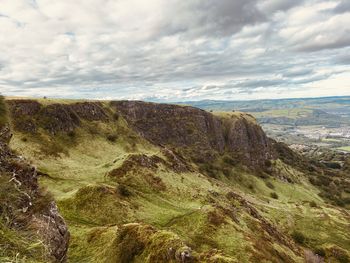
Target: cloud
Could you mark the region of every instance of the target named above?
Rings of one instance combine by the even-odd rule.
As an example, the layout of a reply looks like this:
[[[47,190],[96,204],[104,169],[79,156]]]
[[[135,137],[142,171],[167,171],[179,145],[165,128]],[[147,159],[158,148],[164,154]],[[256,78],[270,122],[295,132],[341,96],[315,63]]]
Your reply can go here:
[[[164,35],[182,34],[189,37],[196,37],[201,36],[216,37],[229,36],[241,30],[244,26],[251,25],[265,21],[267,19],[261,11],[257,7],[257,0],[223,0],[219,1],[213,0],[171,1],[170,2],[171,8],[166,9],[159,26],[159,31]]]
[[[250,98],[296,94],[296,90],[307,90],[312,97],[318,94],[317,87],[329,80],[335,81],[337,75],[349,73],[349,35],[350,14],[347,10],[348,1],[310,0],[220,0],[171,0],[167,1],[155,0],[119,0],[60,1],[38,0],[2,0],[0,4],[0,92],[8,95],[101,98],[179,100],[211,98],[225,99]],[[346,93],[346,86],[341,86],[341,90]]]
[[[334,14],[333,11],[338,8],[341,3],[338,5],[334,2],[321,1],[320,3],[310,3],[304,7],[300,7],[293,10],[288,15],[286,24],[279,32],[280,36],[293,48],[300,51],[311,52],[327,49],[337,49],[346,47],[350,45],[350,28],[347,26],[350,22],[350,13],[346,13]]]
[[[335,7],[333,11],[336,13],[343,13],[350,12],[350,2],[347,0],[344,0],[340,1],[336,7]]]
[[[259,3],[260,10],[261,9],[264,13],[271,14],[272,14],[278,11],[286,11],[303,3],[305,1],[303,0],[264,0]]]

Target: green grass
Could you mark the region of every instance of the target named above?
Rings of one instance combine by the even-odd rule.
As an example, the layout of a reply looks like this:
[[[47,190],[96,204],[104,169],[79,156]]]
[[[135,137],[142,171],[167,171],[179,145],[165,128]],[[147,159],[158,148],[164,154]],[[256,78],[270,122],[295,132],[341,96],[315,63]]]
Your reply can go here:
[[[343,147],[336,148],[339,150],[350,152],[350,146],[345,146]]]
[[[303,117],[310,117],[308,116],[312,115],[312,109],[298,108],[294,108],[292,109],[281,109],[269,110],[261,112],[253,112],[254,117],[258,118],[267,117],[286,117],[290,118],[295,119]]]
[[[21,228],[15,228],[13,225],[15,218],[22,216],[18,211],[24,198],[23,191],[18,190],[10,180],[11,177],[4,173],[0,172],[0,262],[45,262],[47,260],[47,255],[44,244],[42,242],[33,231]],[[35,201],[38,202],[39,198]]]

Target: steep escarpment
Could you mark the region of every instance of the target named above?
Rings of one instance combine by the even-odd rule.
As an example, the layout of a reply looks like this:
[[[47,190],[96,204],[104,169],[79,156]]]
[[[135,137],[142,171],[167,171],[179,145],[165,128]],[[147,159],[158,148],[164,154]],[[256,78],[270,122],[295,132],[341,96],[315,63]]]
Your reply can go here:
[[[213,114],[193,107],[150,103],[135,101],[113,101],[110,105],[125,118],[131,126],[135,129],[143,136],[154,144],[180,148],[191,155],[194,160],[203,159],[206,161],[211,161],[215,158],[215,154],[222,155],[226,153],[243,163],[252,166],[264,166],[266,160],[273,159],[275,155],[270,141],[262,130],[250,116],[238,113],[219,116]]]
[[[38,181],[38,174],[36,168],[32,166],[21,156],[16,155],[7,145],[10,131],[6,125],[0,125],[0,230],[1,234],[0,241],[0,261],[8,262],[24,260],[32,262],[42,262],[46,261],[59,262],[65,262],[68,247],[69,237],[69,233],[64,220],[58,211],[58,209],[51,195],[45,190],[39,187]]]
[[[192,107],[163,104],[158,104],[133,101],[113,101],[108,106],[98,102],[80,102],[68,104],[52,103],[45,105],[33,100],[9,100],[8,103],[14,128],[18,131],[33,134],[38,133],[40,129],[54,135],[62,133],[70,134],[84,122],[100,121],[102,122],[115,121],[119,114],[126,120],[130,128],[153,144],[174,150],[191,158],[195,162],[203,163],[214,160],[226,153],[238,163],[258,168],[264,167],[267,160],[275,159],[276,155],[271,142],[260,127],[251,116],[239,113],[217,115]]]
[[[198,147],[205,150],[212,148],[220,152],[224,151],[225,143],[224,138],[222,133],[220,121],[211,114],[202,110],[197,109],[190,107],[182,107],[173,105],[149,103],[133,101],[115,101],[110,104],[125,117],[127,121],[145,137],[153,143],[161,145],[168,145],[184,147]]]
[[[72,234],[67,259],[71,262],[246,262],[321,262],[326,259],[337,263],[348,258],[350,235],[348,229],[350,218],[346,210],[325,201],[311,178],[328,177],[324,169],[290,150],[287,146],[269,139],[251,116],[237,112],[222,113],[210,113],[191,107],[130,101],[111,102],[75,101],[45,100],[36,101],[8,100],[14,134],[10,145],[17,151],[31,160],[37,166],[39,185],[48,187]]]

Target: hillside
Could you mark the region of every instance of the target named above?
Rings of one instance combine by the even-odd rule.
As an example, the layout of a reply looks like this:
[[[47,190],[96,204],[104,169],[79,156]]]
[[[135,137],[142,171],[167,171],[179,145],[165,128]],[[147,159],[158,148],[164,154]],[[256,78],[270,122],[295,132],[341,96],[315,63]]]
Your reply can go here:
[[[39,185],[48,189],[52,194],[71,234],[67,258],[69,262],[265,262],[322,262],[323,258],[332,262],[349,262],[350,241],[349,180],[345,171],[335,171],[317,163],[311,163],[305,158],[293,152],[285,145],[268,138],[251,115],[238,112],[222,112],[213,114],[193,107],[126,101],[70,101],[10,99],[7,103],[12,130],[14,135],[10,143],[11,148],[28,159],[38,169]]]
[[[309,98],[273,99],[258,100],[242,101],[218,101],[212,100],[194,101],[184,102],[184,104],[191,105],[200,108],[208,110],[219,111],[226,111],[239,110],[252,113],[257,112],[261,113],[265,111],[273,111],[288,112],[288,110],[294,112],[299,109],[312,109],[324,111],[328,113],[328,114],[341,115],[345,117],[350,117],[350,96],[341,96],[339,97],[331,97]]]
[[[39,186],[37,180],[37,171],[35,167],[30,165],[26,159],[12,151],[7,145],[11,138],[11,133],[7,125],[6,107],[2,97],[0,99],[0,110],[1,114],[0,119],[0,190],[0,262],[45,262],[49,261],[58,262],[65,262],[69,239],[69,233],[66,225],[63,219],[57,210],[57,206],[49,192],[44,188]]]

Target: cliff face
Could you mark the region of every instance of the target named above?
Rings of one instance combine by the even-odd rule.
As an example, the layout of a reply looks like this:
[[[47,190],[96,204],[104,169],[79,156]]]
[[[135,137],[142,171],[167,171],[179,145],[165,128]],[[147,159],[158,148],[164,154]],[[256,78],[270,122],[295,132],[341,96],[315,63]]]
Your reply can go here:
[[[192,107],[162,104],[158,104],[135,101],[116,101],[111,103],[112,107],[124,117],[132,127],[148,140],[155,144],[184,148],[192,148],[194,155],[202,155],[205,159],[210,158],[210,153],[214,151],[220,154],[227,153],[238,158],[242,162],[249,165],[258,166],[264,165],[265,161],[274,158],[275,154],[270,140],[266,136],[261,127],[254,122],[251,117],[243,114],[236,114],[229,116],[216,116],[208,112]]]
[[[238,153],[244,160],[248,160],[251,165],[255,166],[264,165],[267,160],[273,159],[277,156],[273,146],[273,140],[269,139],[260,126],[250,120],[250,117],[242,114],[235,120],[226,120],[227,127],[226,134],[226,145],[228,150],[232,153]]]
[[[252,167],[261,167],[265,165],[266,160],[273,159],[276,155],[271,142],[260,127],[251,117],[244,114],[236,113],[229,115],[220,116],[192,107],[163,104],[159,104],[136,101],[114,101],[109,104],[112,110],[124,117],[130,127],[136,131],[143,137],[154,144],[182,150],[186,154],[193,159],[199,159],[203,162],[211,161],[218,155],[228,154],[239,162]],[[61,132],[68,133],[80,126],[82,121],[113,121],[111,114],[100,102],[86,102],[67,104],[50,104],[45,106],[35,101],[29,100],[10,100],[8,103],[15,129],[22,132],[36,133],[40,127],[52,134],[56,134]]]
[[[46,251],[42,256],[53,262],[65,262],[69,239],[69,233],[65,223],[58,211],[55,203],[48,193],[39,188],[37,180],[37,172],[35,167],[30,166],[24,158],[13,153],[7,144],[8,138],[4,135],[10,133],[3,127],[0,132],[0,170],[0,191],[3,192],[0,198],[0,226],[20,232],[24,232],[28,235],[35,237],[43,242]],[[18,237],[19,241],[23,243],[23,237]],[[18,253],[19,256],[25,256]]]
[[[235,114],[228,116],[217,116],[203,110],[191,107],[165,104],[159,104],[134,101],[114,101],[110,103],[111,108],[124,117],[131,128],[153,144],[182,149],[192,153],[191,157],[200,158],[205,161],[213,160],[215,154],[222,154],[227,153],[247,165],[254,166],[264,166],[265,161],[276,157],[271,142],[260,127],[251,117],[244,114]],[[33,100],[10,100],[8,103],[15,129],[24,132],[36,133],[40,127],[52,134],[63,132],[69,132],[80,126],[82,120],[91,121],[108,121],[113,119],[100,102],[87,102],[68,104],[52,104],[44,106]]]
[[[61,132],[70,132],[72,131],[81,124],[81,120],[90,120],[88,121],[98,120],[105,121],[109,118],[99,102],[86,102],[70,104],[60,104],[56,103],[45,106],[34,100],[9,100],[7,103],[11,114],[14,127],[17,131],[33,133],[37,132],[39,127],[43,128],[53,134]]]
[[[163,145],[169,145],[181,147],[187,147],[198,146],[205,149],[212,148],[219,151],[223,151],[225,146],[224,138],[221,129],[221,122],[211,114],[202,110],[190,107],[182,107],[173,105],[128,101],[116,101],[111,103],[112,107],[122,115],[128,122],[133,127],[143,136],[154,144]]]

